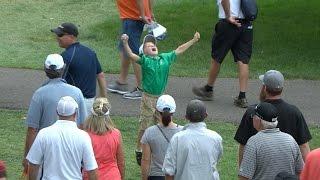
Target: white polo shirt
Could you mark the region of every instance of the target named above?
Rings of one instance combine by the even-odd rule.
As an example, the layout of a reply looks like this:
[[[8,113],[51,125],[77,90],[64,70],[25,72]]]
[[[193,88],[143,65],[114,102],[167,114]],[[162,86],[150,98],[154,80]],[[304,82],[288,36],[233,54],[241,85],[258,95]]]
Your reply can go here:
[[[30,163],[44,166],[43,167],[43,180],[58,180],[65,179],[82,180],[81,167],[83,162],[83,168],[88,171],[96,169],[98,167],[95,159],[91,142],[89,135],[85,131],[78,129],[76,123],[72,121],[62,120],[58,120],[51,126],[42,129],[38,134],[26,158]]]
[[[230,4],[230,16],[232,16],[237,18],[244,19],[244,18],[243,11],[242,13],[240,2],[241,4],[241,0],[229,0]],[[220,19],[224,19],[226,17],[225,14],[222,4],[221,5],[222,0],[217,0],[217,4],[219,9],[219,12],[218,16]]]

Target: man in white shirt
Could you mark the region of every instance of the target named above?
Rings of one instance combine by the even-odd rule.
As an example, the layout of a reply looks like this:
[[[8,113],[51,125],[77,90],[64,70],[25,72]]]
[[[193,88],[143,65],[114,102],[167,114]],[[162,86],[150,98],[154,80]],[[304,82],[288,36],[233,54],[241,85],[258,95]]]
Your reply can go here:
[[[175,134],[170,141],[167,151],[162,169],[166,176],[166,180],[219,180],[219,175],[216,166],[222,154],[223,149],[221,136],[217,133],[206,128],[206,124],[202,121],[207,117],[206,108],[203,102],[199,100],[193,100],[189,102],[186,111],[186,118],[191,122],[185,126],[183,130]]]
[[[41,130],[38,134],[26,158],[29,162],[29,180],[37,180],[39,168],[42,165],[43,171],[40,179],[45,180],[58,180],[65,179],[82,180],[81,167],[82,167],[89,172],[89,179],[93,180],[97,179],[96,170],[98,166],[95,159],[90,138],[86,132],[79,129],[75,121],[77,114],[78,105],[72,97],[68,96],[64,96],[59,101],[57,107],[57,112],[59,119],[52,125]]]
[[[206,84],[200,87],[193,87],[193,93],[199,97],[203,100],[213,100],[214,92],[214,85],[218,76],[220,69],[222,63],[229,51],[231,50],[234,60],[238,67],[239,81],[239,94],[234,100],[234,105],[243,108],[247,108],[248,104],[246,97],[247,87],[248,89],[249,68],[249,64],[252,52],[253,36],[253,28],[251,20],[246,19],[241,9],[241,0],[217,0],[217,2],[219,13],[218,12],[219,21],[215,24],[214,34],[212,38],[211,51],[211,55],[212,59]]]

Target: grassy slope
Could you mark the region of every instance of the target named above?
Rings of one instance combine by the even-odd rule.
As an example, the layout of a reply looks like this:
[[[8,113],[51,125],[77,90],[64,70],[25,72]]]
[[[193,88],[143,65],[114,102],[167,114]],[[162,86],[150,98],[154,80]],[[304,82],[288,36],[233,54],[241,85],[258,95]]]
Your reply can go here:
[[[21,174],[22,169],[21,164],[21,160],[23,152],[25,137],[25,129],[22,118],[25,116],[25,111],[0,110],[0,116],[2,117],[0,120],[0,159],[6,161],[8,170],[9,179],[17,179]],[[221,179],[235,179],[237,175],[237,152],[238,144],[233,139],[233,137],[237,127],[234,125],[229,123],[211,122],[207,123],[208,127],[218,132],[223,138],[224,153],[218,167],[220,173]],[[130,179],[134,180],[139,179],[140,175],[139,168],[135,161],[134,153],[136,133],[136,130],[138,126],[138,122],[136,118],[113,117],[115,123],[122,133],[124,143],[126,163],[126,179]],[[320,129],[316,127],[312,127],[310,128],[313,138],[310,145],[312,149],[320,147]],[[185,121],[179,121],[179,124],[185,124]]]
[[[117,49],[117,40],[120,24],[114,0],[83,0],[79,1],[71,0],[58,0],[54,1],[42,0],[1,0],[0,5],[0,21],[2,22],[0,30],[0,67],[12,67],[40,69],[47,54],[62,51],[57,46],[53,36],[48,30],[65,21],[70,21],[80,25],[80,41],[95,49],[105,70],[109,73],[116,73],[120,70]],[[283,71],[286,77],[291,78],[320,79],[318,46],[320,26],[319,15],[315,7],[319,7],[320,1],[316,0],[305,1],[301,0],[290,0],[286,1],[274,0],[260,0],[259,5],[259,16],[254,25],[254,48],[251,66],[251,76],[255,77],[268,69],[277,69]],[[206,77],[210,60],[211,37],[214,24],[217,20],[217,10],[214,0],[203,0],[199,1],[191,0],[157,0],[155,4],[155,13],[159,22],[168,28],[168,38],[159,44],[160,51],[168,51],[174,49],[180,44],[190,39],[196,30],[200,32],[202,37],[200,42],[180,57],[172,69],[171,75],[182,76]],[[236,77],[237,72],[231,56],[228,56],[223,66],[220,77]]]

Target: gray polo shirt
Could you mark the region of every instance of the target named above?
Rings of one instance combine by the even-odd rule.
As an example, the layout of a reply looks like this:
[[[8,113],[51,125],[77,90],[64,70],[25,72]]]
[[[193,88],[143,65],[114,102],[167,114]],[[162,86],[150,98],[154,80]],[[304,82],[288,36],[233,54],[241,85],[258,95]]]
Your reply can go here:
[[[26,126],[29,127],[35,128],[40,130],[41,129],[49,126],[53,124],[58,118],[56,110],[58,102],[62,96],[69,96],[73,97],[78,104],[79,108],[77,113],[77,117],[76,121],[78,125],[83,124],[84,121],[87,115],[86,109],[85,107],[84,98],[80,89],[74,86],[67,84],[63,79],[59,78],[55,78],[50,80],[44,85],[35,91],[32,97],[28,111],[26,122]]]
[[[163,135],[157,126],[157,124],[146,129],[141,140],[142,145],[143,144],[147,144],[150,146],[151,152],[151,162],[150,167],[149,176],[165,176],[165,175],[162,170],[162,167],[166,151],[169,143],[167,141],[164,136],[169,140],[171,139],[173,135],[181,130],[182,130],[183,126],[169,127],[164,127],[160,125],[159,126],[164,134]]]
[[[273,129],[268,129],[260,131],[249,139],[244,149],[244,153],[243,158],[239,171],[239,175],[250,179],[257,180],[267,180],[274,179],[276,175],[280,172],[286,172],[292,174],[297,174],[301,172],[303,167],[303,162],[299,147],[293,137],[286,133],[281,132],[278,128]]]

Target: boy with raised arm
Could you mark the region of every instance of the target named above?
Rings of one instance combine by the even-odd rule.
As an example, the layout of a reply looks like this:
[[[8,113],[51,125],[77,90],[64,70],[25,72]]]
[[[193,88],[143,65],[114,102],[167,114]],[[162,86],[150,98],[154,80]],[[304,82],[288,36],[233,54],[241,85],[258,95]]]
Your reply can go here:
[[[169,72],[171,64],[176,60],[176,56],[181,54],[200,39],[200,34],[196,32],[193,38],[187,42],[181,45],[176,49],[170,52],[166,53],[162,53],[158,54],[158,49],[156,45],[156,40],[154,36],[148,34],[144,38],[142,46],[140,49],[142,54],[139,56],[133,53],[128,45],[128,41],[129,37],[124,33],[121,37],[122,42],[123,40],[124,49],[130,59],[137,63],[141,66],[142,80],[142,88],[143,92],[142,99],[140,107],[140,120],[139,118],[140,125],[138,133],[137,143],[136,150],[136,155],[137,163],[141,165],[142,150],[141,149],[141,143],[140,141],[145,129],[152,125],[156,123],[157,118],[157,114],[154,119],[155,108],[156,102],[158,97],[163,94],[167,85]]]

